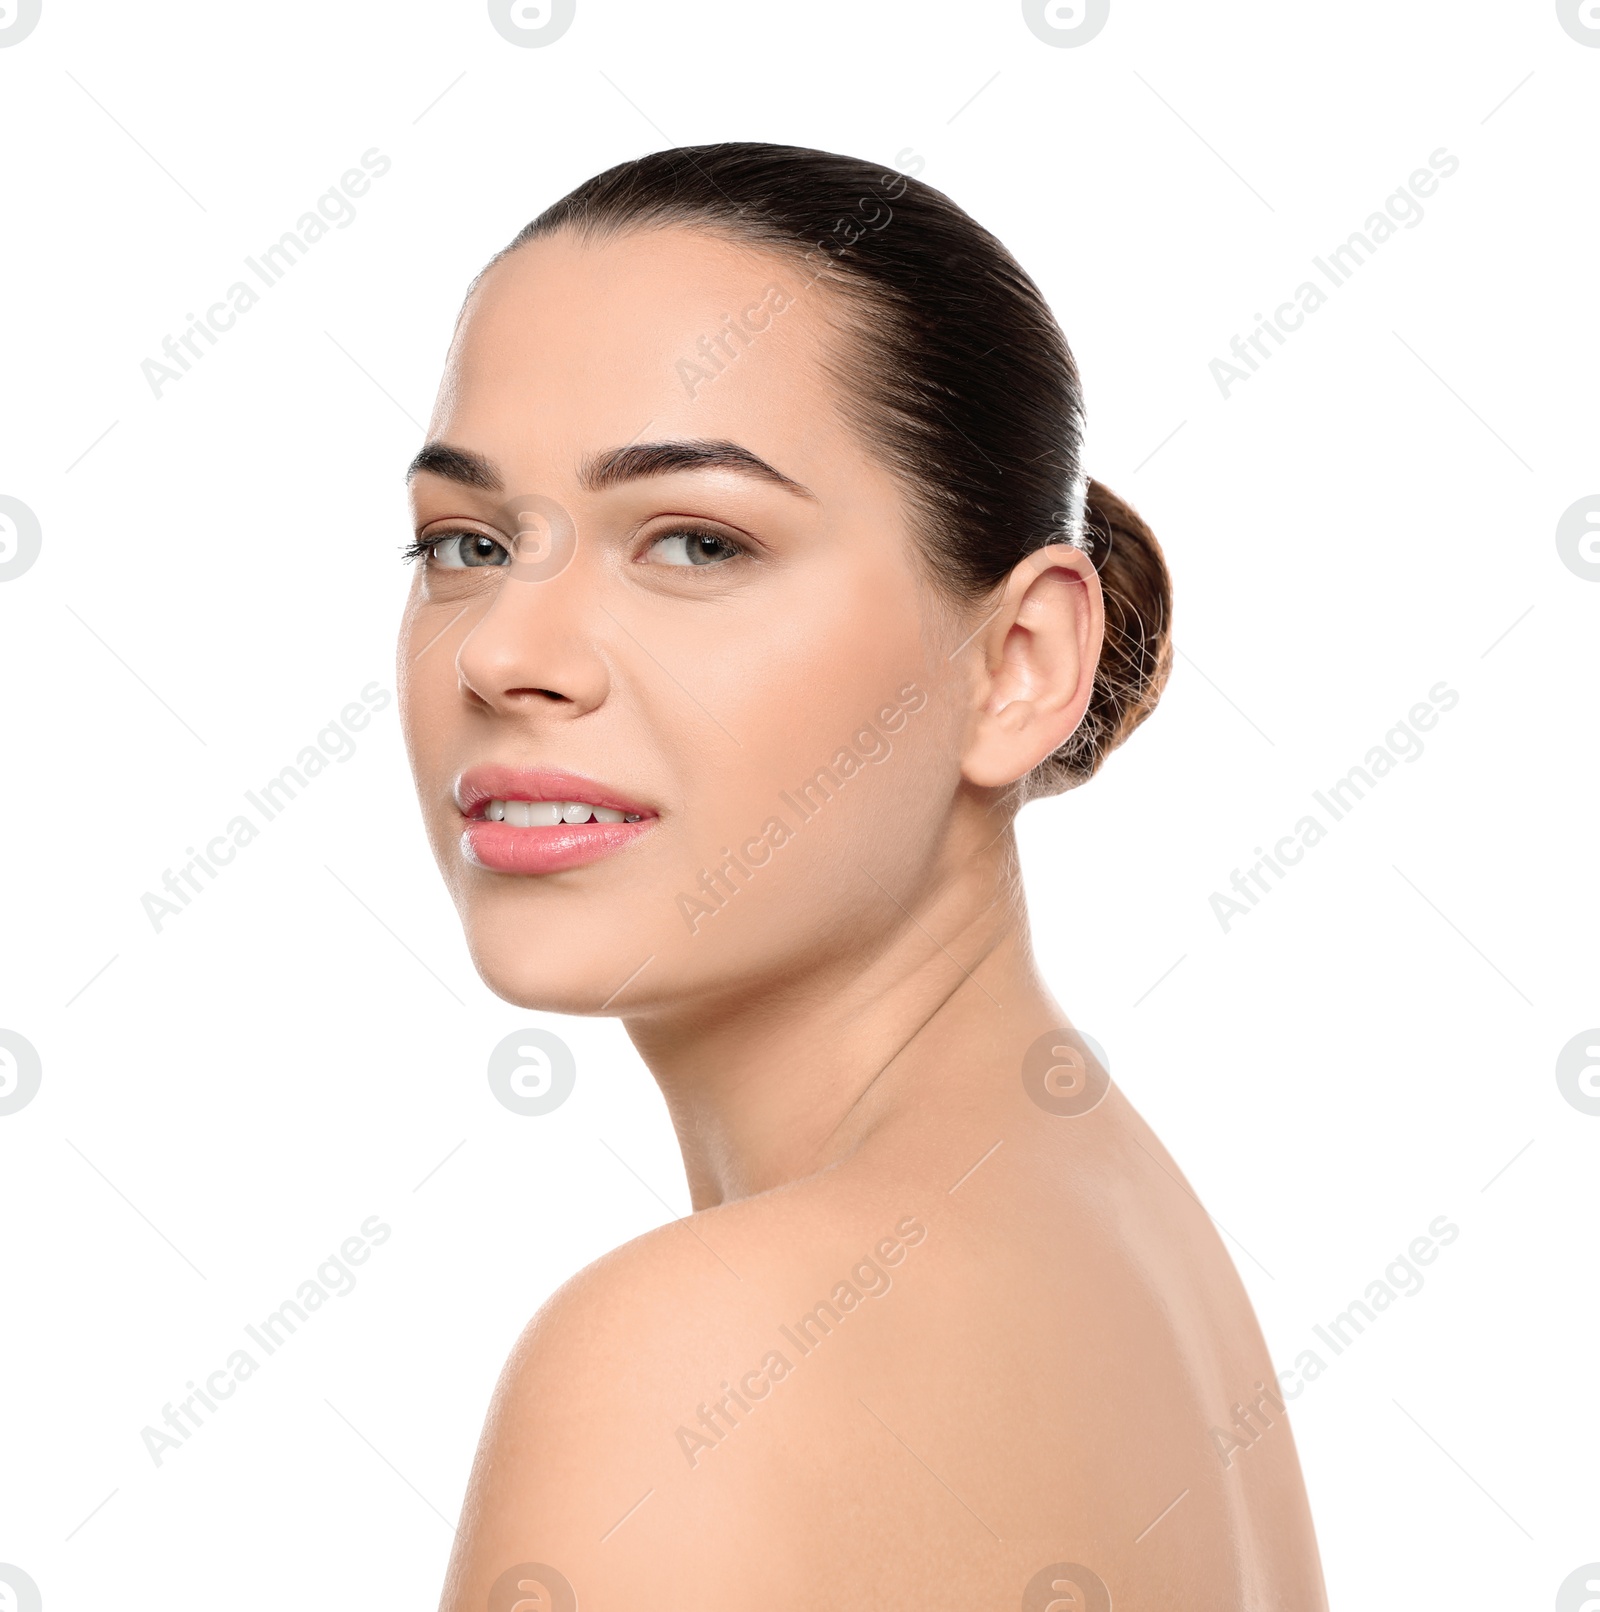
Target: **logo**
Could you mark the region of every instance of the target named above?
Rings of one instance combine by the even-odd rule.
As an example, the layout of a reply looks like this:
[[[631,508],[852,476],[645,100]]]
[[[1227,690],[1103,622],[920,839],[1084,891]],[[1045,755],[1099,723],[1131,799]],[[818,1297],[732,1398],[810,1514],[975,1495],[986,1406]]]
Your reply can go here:
[[[1044,1567],[1031,1578],[1022,1597],[1022,1612],[1111,1612],[1112,1604],[1110,1593],[1104,1581],[1092,1570],[1082,1564],[1063,1562]]]
[[[1556,1061],[1556,1080],[1563,1097],[1578,1111],[1590,1115],[1600,1115],[1600,1028],[1582,1032],[1570,1040],[1561,1050]],[[1595,1611],[1600,1612],[1600,1602]]]
[[[488,1082],[497,1100],[513,1113],[525,1116],[543,1115],[557,1109],[572,1094],[576,1079],[576,1060],[564,1041],[550,1031],[531,1027],[508,1034],[492,1050],[488,1063]]]
[[[1556,12],[1561,25],[1568,35],[1581,44],[1592,47],[1600,47],[1600,0],[1556,0]]]
[[[0,1029],[0,1117],[18,1112],[30,1102],[40,1089],[42,1067],[39,1055],[28,1039],[13,1031]],[[1,1604],[0,1612],[7,1612]]]
[[[577,536],[575,524],[565,508],[553,499],[537,492],[518,495],[502,504],[498,512],[506,527],[515,533],[508,574],[515,581],[539,583],[554,579],[569,565],[576,552]]]
[[[42,1601],[39,1589],[30,1576],[18,1567],[10,1564],[0,1563],[0,1612],[40,1612]],[[0,43],[5,42],[0,35]]]
[[[487,0],[490,22],[502,38],[519,47],[536,48],[552,44],[565,34],[574,20],[576,0]]]
[[[12,497],[0,493],[0,582],[12,580],[26,572],[38,558],[41,548],[41,529],[38,519],[27,505]],[[4,27],[0,23],[0,47],[7,43]],[[0,18],[3,18],[6,0],[0,0]]]
[[[1023,1086],[1034,1103],[1050,1115],[1075,1118],[1094,1109],[1109,1090],[1108,1060],[1099,1045],[1070,1027],[1045,1032],[1030,1045],[1024,1057],[1021,1072]]]
[[[1088,43],[1101,32],[1109,18],[1110,0],[1023,0],[1022,8],[1025,21],[1035,36],[1047,44],[1059,48],[1072,48]]]
[[[500,1575],[491,1588],[488,1599],[488,1612],[577,1612],[577,1597],[569,1581],[556,1569],[547,1564],[532,1562],[516,1565]]]
[[[21,43],[38,24],[41,14],[41,0],[0,0],[0,49]],[[1,1605],[0,1612],[8,1611]]]
[[[1556,547],[1563,564],[1576,575],[1588,581],[1600,581],[1600,495],[1591,495],[1577,501],[1564,512],[1558,521],[1555,534]],[[1600,0],[1594,0],[1595,7],[1600,10]],[[1600,30],[1597,30],[1596,43],[1600,43]]]

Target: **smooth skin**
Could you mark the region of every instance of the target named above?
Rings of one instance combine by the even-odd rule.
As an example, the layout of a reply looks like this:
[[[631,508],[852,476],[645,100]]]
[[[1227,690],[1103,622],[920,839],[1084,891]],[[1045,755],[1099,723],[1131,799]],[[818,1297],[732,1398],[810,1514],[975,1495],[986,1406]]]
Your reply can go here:
[[[428,437],[472,457],[412,476],[417,536],[440,545],[418,565],[398,652],[406,737],[431,840],[484,980],[506,1000],[554,1013],[619,1015],[664,1093],[683,1153],[694,1213],[633,1241],[572,1278],[536,1313],[507,1363],[488,1415],[440,1607],[449,1612],[563,1607],[559,1583],[507,1572],[529,1562],[557,1569],[585,1612],[1017,1607],[1041,1568],[1077,1562],[1103,1582],[1117,1611],[1317,1612],[1326,1605],[1304,1488],[1286,1416],[1268,1403],[1242,1441],[1233,1414],[1277,1387],[1254,1313],[1215,1229],[1163,1147],[1114,1086],[1086,1113],[1058,1115],[1032,1100],[1020,1074],[1029,1046],[1070,1024],[1034,968],[1011,825],[1019,782],[1073,732],[1086,709],[1105,622],[1098,577],[1084,554],[1064,544],[1034,554],[981,606],[959,606],[929,580],[907,490],[850,420],[848,378],[866,361],[830,293],[793,262],[705,231],[672,226],[585,243],[565,232],[526,244],[487,271],[460,319]],[[463,768],[485,762],[561,768],[605,782],[658,814],[637,842],[593,865],[535,877],[489,872],[463,857],[453,782]],[[570,514],[577,542],[558,574],[444,564],[470,533],[480,555],[518,542],[504,507],[535,491]],[[732,463],[615,475],[614,449],[658,443],[734,444],[782,478]],[[867,760],[806,818],[782,803],[847,746]],[[794,831],[741,879],[703,881],[778,814]],[[1090,1579],[1057,1573],[1026,1604],[1059,1612],[1100,1605]],[[759,332],[721,345],[715,374],[699,343],[744,308]]]

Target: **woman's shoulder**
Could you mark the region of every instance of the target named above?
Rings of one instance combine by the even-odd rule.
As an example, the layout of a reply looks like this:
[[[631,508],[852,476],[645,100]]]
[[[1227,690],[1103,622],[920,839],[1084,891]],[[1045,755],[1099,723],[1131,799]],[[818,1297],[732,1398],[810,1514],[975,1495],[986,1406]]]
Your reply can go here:
[[[961,1142],[932,1168],[885,1150],[848,1168],[687,1217],[637,1238],[575,1275],[534,1316],[507,1363],[479,1452],[444,1608],[480,1611],[491,1587],[515,1564],[547,1563],[596,1603],[713,1609],[758,1604],[770,1585],[807,1582],[825,1560],[837,1606],[883,1606],[962,1597],[973,1605],[1053,1564],[1078,1562],[1131,1593],[1174,1582],[1254,1517],[1269,1518],[1300,1558],[1304,1520],[1269,1497],[1298,1479],[1279,1401],[1248,1461],[1220,1462],[1213,1430],[1272,1378],[1252,1324],[1213,1326],[1221,1274],[1174,1230],[1163,1194],[1195,1205],[1162,1163],[1130,1143],[1128,1163],[1088,1171],[1089,1153],[1034,1149],[1017,1130],[1000,1145]],[[1237,1563],[1215,1562],[1220,1606]],[[1148,1526],[1179,1495],[1173,1518]]]
[[[694,1469],[696,1453],[729,1429],[698,1412],[701,1401],[721,1395],[776,1352],[797,1366],[808,1350],[889,1292],[919,1261],[934,1205],[916,1202],[917,1194],[855,1190],[846,1182],[814,1178],[683,1217],[629,1241],[577,1273],[553,1293],[528,1324],[507,1362],[495,1408],[590,1443],[613,1432],[635,1438],[646,1427],[664,1428],[663,1447]]]
[[[552,1294],[528,1323],[502,1371],[479,1447],[443,1607],[479,1610],[494,1583],[517,1562],[547,1564],[603,1603],[712,1608],[770,1582],[774,1550],[782,1554],[787,1483],[772,1483],[772,1464],[815,1439],[817,1399],[799,1379],[808,1377],[829,1397],[828,1354],[840,1355],[838,1336],[848,1330],[864,1341],[874,1328],[865,1317],[912,1266],[929,1230],[914,1208],[815,1179],[693,1214],[633,1239],[577,1273]],[[663,1588],[663,1572],[680,1587]]]

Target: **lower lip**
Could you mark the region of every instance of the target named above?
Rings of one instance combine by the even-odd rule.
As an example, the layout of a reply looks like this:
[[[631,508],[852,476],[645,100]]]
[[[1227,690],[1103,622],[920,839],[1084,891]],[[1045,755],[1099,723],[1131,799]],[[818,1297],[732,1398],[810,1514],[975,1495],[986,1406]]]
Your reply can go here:
[[[585,866],[626,848],[660,821],[652,816],[635,823],[590,823],[539,827],[521,827],[481,819],[469,820],[460,840],[463,853],[470,862],[491,871],[522,875],[548,874]]]

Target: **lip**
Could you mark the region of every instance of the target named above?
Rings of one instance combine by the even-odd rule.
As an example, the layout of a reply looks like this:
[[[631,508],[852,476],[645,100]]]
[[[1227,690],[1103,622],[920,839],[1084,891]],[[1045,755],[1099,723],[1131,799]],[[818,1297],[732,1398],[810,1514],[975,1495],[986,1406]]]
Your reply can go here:
[[[467,769],[457,779],[452,793],[465,822],[460,844],[466,859],[492,872],[538,876],[584,866],[624,849],[657,825],[659,818],[654,809],[592,779],[559,769],[485,765]],[[586,823],[524,828],[486,820],[482,814],[490,801],[495,800],[561,800],[608,808],[641,817],[636,823]]]

